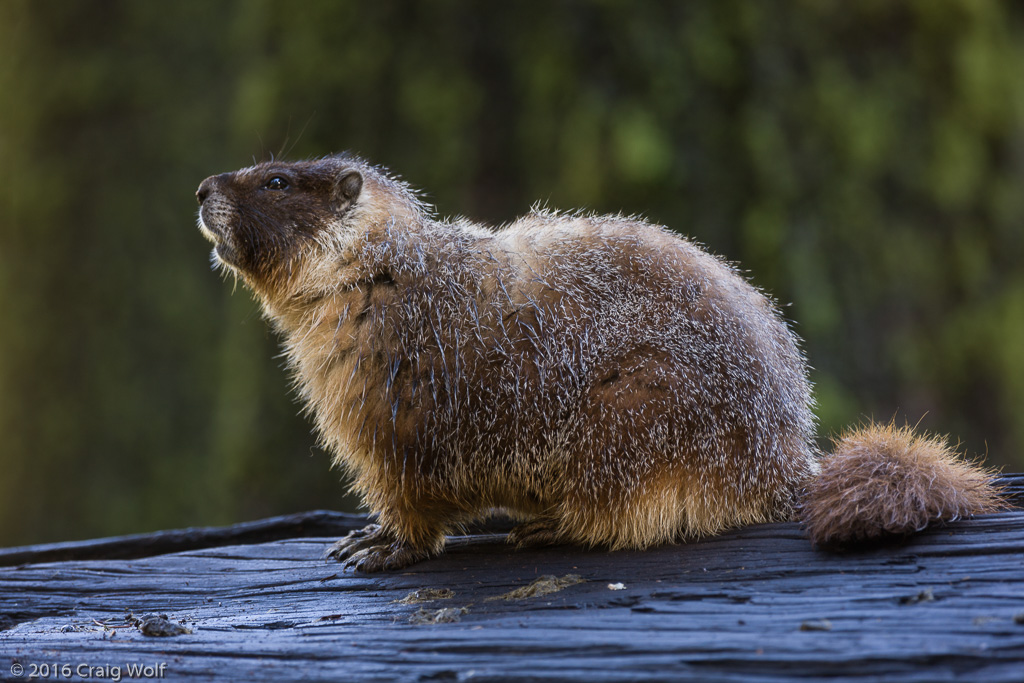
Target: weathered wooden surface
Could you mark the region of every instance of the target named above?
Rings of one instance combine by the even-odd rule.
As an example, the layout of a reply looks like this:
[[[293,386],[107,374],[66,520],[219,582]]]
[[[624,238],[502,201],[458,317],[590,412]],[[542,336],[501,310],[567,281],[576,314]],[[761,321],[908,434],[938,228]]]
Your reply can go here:
[[[0,548],[0,566],[45,562],[93,559],[131,559],[175,552],[228,545],[260,543],[288,538],[341,535],[366,523],[365,516],[320,510],[236,524],[228,527],[200,527],[80,541],[8,548]]]
[[[645,680],[774,681],[831,676],[839,679],[919,681],[1024,681],[1024,512],[1014,511],[960,522],[921,534],[905,544],[840,557],[812,549],[796,524],[761,525],[699,542],[638,552],[609,552],[563,547],[518,552],[504,544],[500,533],[454,538],[446,555],[397,574],[360,576],[319,558],[332,538],[309,538],[201,549],[139,559],[101,559],[32,563],[0,569],[0,676],[13,681],[12,667],[41,674],[43,665],[69,665],[70,677],[47,674],[59,680],[111,680],[115,666],[126,680],[129,665],[163,665],[167,680],[210,680],[229,676],[252,680]],[[578,574],[586,581],[546,596],[512,600],[488,600],[546,574],[560,575]],[[129,613],[137,617],[158,612],[193,629],[192,634],[150,638],[125,620]],[[419,609],[469,608],[458,623],[412,625],[410,619]],[[422,604],[395,602],[421,588],[450,588],[455,597]]]

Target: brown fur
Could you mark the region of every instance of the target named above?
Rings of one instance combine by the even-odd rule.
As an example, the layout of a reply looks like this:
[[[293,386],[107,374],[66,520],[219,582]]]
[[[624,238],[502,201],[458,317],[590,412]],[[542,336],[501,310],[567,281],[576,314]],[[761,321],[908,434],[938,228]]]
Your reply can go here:
[[[497,508],[525,521],[509,537],[521,545],[565,541],[619,548],[639,548],[747,524],[792,518],[797,495],[820,468],[806,367],[795,338],[768,299],[748,284],[733,268],[666,230],[633,218],[536,211],[496,230],[461,220],[439,222],[406,186],[357,158],[339,156],[299,163],[272,162],[207,179],[200,187],[200,228],[214,244],[215,261],[251,287],[281,335],[299,392],[336,462],[351,473],[354,486],[379,523],[338,542],[330,554],[364,571],[397,568],[441,551],[446,533]],[[917,507],[971,511],[887,489],[880,508]],[[860,516],[841,521],[859,530]]]
[[[922,530],[932,522],[953,520],[975,514],[995,512],[1005,505],[992,485],[993,474],[961,459],[942,438],[917,435],[908,427],[898,428],[891,424],[867,426],[836,439],[834,454],[825,459],[819,476],[809,482],[802,500],[801,517],[812,540],[817,544],[828,547],[848,546],[883,537],[904,535]]]

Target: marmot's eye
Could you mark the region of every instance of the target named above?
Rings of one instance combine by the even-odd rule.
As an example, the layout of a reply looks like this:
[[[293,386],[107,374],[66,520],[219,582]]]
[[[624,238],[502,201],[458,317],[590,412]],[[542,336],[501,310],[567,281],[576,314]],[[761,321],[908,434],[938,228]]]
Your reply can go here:
[[[281,176],[274,176],[267,181],[264,186],[266,189],[273,190],[285,190],[289,185],[287,179]]]

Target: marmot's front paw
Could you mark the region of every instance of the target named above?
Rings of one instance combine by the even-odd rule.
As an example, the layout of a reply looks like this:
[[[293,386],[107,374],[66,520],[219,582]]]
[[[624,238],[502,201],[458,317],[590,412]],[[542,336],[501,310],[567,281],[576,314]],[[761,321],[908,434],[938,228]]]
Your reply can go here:
[[[419,561],[427,558],[431,555],[429,551],[418,549],[400,541],[396,541],[387,545],[377,545],[364,548],[350,555],[344,563],[344,568],[351,568],[357,571],[367,573],[401,569]]]
[[[331,559],[342,561],[365,549],[394,542],[394,537],[377,524],[371,524],[363,528],[352,531],[346,536],[333,544],[324,555],[325,559]]]

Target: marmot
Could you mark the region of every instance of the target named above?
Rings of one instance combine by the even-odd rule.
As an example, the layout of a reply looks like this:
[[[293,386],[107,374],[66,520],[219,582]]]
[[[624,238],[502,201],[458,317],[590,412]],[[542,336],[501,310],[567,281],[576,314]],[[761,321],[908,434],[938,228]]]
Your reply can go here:
[[[636,549],[756,523],[802,518],[815,544],[836,545],[923,529],[929,522],[996,510],[1002,503],[991,473],[962,461],[939,439],[917,437],[907,428],[868,426],[845,437],[829,457],[816,451],[812,393],[798,340],[770,301],[726,263],[666,229],[636,218],[538,210],[496,229],[461,219],[440,221],[407,185],[353,155],[290,163],[273,161],[205,179],[198,189],[200,231],[214,244],[213,260],[250,287],[280,334],[301,396],[335,462],[345,468],[378,522],[337,542],[327,554],[363,572],[399,568],[441,552],[448,532],[497,509],[520,521],[508,538],[519,546],[563,542]]]

